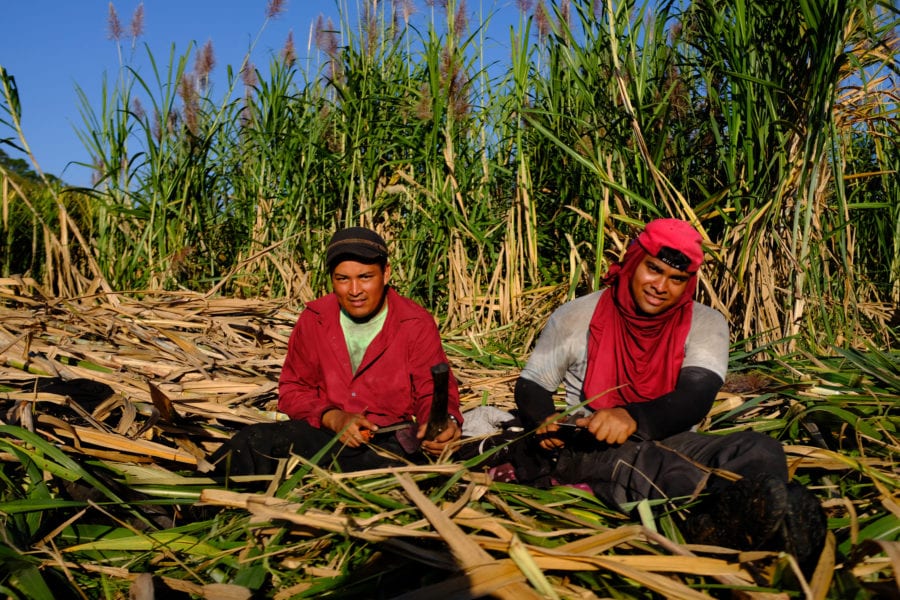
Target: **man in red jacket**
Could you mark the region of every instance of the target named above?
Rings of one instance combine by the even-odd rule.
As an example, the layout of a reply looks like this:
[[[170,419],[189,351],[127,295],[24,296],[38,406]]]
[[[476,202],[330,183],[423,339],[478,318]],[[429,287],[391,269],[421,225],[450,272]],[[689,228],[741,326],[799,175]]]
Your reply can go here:
[[[326,250],[326,264],[332,283],[333,292],[307,304],[292,332],[279,384],[279,409],[292,420],[246,427],[209,459],[232,474],[273,472],[277,459],[293,453],[309,458],[328,447],[319,465],[335,465],[345,471],[384,467],[422,459],[424,455],[439,456],[449,444],[461,438],[461,418],[457,385],[451,373],[447,390],[448,419],[443,429],[430,439],[425,438],[434,390],[432,367],[447,361],[434,319],[424,308],[397,293],[388,285],[391,273],[386,243],[376,232],[358,226],[336,232]],[[389,433],[380,433],[379,429],[406,423],[410,425]]]

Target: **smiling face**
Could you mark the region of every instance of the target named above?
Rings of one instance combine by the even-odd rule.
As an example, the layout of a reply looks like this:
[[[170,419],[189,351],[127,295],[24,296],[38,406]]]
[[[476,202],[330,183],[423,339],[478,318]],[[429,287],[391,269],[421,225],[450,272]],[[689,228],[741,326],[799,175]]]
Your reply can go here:
[[[630,291],[638,311],[647,315],[659,315],[674,306],[681,298],[692,275],[674,268],[646,253],[636,268],[630,282]]]
[[[390,274],[390,265],[370,264],[361,263],[351,260],[345,260],[336,265],[331,274],[332,285],[342,310],[353,319],[357,321],[365,321],[373,317],[379,312],[383,305]]]

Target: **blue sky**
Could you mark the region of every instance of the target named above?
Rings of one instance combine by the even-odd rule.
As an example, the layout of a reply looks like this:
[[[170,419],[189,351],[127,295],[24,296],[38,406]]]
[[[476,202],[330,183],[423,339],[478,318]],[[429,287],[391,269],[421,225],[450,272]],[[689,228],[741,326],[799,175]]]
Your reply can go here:
[[[6,0],[2,10],[4,24],[0,42],[0,64],[15,78],[22,105],[22,118],[26,139],[41,169],[75,185],[90,185],[90,171],[70,163],[90,161],[75,131],[84,129],[76,86],[81,88],[95,107],[100,100],[102,76],[114,83],[120,66],[116,43],[109,39],[109,3],[105,0]],[[236,70],[265,21],[267,0],[145,0],[143,31],[135,57],[139,59],[147,55],[141,44],[147,44],[157,61],[166,66],[172,44],[180,56],[192,42],[199,47],[212,40],[216,64],[213,76],[213,91],[226,85],[225,66],[232,65]],[[280,51],[291,30],[299,59],[304,54],[310,29],[320,14],[339,23],[338,3],[334,0],[287,0],[282,16],[267,23],[251,55],[252,62],[259,67],[265,66],[270,56]],[[494,46],[502,56],[510,25],[519,20],[516,0],[467,0],[470,23],[475,26],[480,14],[493,14]],[[115,0],[113,4],[126,33],[139,0]],[[425,0],[411,0],[420,17],[428,10]],[[148,69],[145,60],[134,63],[140,68]],[[3,147],[8,154],[20,157],[12,148]],[[352,7],[362,0],[348,0]],[[11,132],[3,131],[0,136],[8,138]]]

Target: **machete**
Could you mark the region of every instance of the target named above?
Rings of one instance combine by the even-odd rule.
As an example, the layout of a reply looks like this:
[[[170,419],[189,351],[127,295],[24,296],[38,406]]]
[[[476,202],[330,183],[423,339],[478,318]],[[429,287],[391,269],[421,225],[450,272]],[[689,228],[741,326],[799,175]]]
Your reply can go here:
[[[426,429],[425,439],[433,440],[446,428],[449,421],[448,404],[449,382],[449,365],[445,363],[439,363],[431,368],[433,383],[432,403]],[[375,431],[364,429],[360,431],[364,441],[370,442],[377,436],[388,433],[397,432],[397,438],[403,448],[408,452],[414,452],[418,447],[419,442],[416,436],[416,427],[414,422],[402,422],[396,424],[380,427]]]
[[[447,410],[450,382],[450,366],[446,363],[440,363],[431,367],[431,378],[434,383],[434,390],[431,396],[431,411],[428,415],[428,423],[425,429],[425,440],[434,440],[447,426],[450,421],[450,415]],[[416,437],[416,424],[410,420],[379,428],[376,432],[366,429],[359,430],[365,442],[370,442],[377,436],[387,433],[397,432],[397,440],[405,451],[412,453],[418,449],[419,441]]]
[[[445,361],[432,367],[431,368],[433,383],[433,394],[430,412],[425,435],[425,440],[434,440],[447,426],[449,421],[448,406],[449,370],[449,366]]]

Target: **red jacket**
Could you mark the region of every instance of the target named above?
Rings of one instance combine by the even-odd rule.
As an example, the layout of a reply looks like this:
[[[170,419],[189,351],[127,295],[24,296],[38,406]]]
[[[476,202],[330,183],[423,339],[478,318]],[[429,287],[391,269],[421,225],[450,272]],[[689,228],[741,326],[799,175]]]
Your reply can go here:
[[[430,367],[447,360],[434,319],[423,307],[387,288],[388,314],[382,330],[371,342],[356,373],[351,372],[350,358],[339,319],[339,303],[333,293],[309,303],[301,314],[291,334],[287,354],[279,381],[278,409],[293,419],[305,420],[315,427],[321,427],[321,415],[331,407],[362,414],[380,427],[414,419],[419,423],[427,422],[431,404],[433,385]],[[449,413],[462,423],[457,383],[451,373],[449,388]]]

